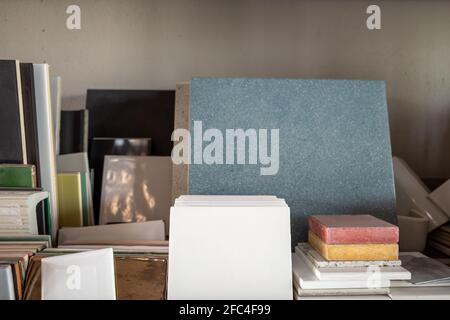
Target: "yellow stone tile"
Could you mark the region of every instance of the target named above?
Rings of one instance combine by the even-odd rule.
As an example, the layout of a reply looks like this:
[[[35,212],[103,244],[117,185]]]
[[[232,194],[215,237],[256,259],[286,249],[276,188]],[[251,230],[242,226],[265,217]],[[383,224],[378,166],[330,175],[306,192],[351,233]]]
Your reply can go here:
[[[327,244],[314,234],[313,232],[309,231],[309,244],[323,256],[326,260],[341,261],[363,260],[366,261],[391,260],[398,260],[398,255],[399,249],[397,244],[357,244],[341,245],[343,244],[335,245]]]

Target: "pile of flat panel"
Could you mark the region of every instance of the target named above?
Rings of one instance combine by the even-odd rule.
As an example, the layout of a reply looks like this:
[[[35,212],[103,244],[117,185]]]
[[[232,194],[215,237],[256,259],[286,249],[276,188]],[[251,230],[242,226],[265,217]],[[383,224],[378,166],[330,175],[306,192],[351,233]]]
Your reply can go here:
[[[309,216],[310,234],[309,243],[299,243],[295,249],[293,256],[294,293],[296,299],[303,300],[310,299],[450,299],[450,268],[445,265],[418,252],[398,252],[398,227],[367,215],[345,216],[321,216]]]
[[[0,191],[0,235],[15,235],[19,234],[24,235],[38,235],[38,226],[36,214],[36,208],[38,203],[48,198],[48,192],[28,191]]]
[[[0,300],[21,300],[23,297],[26,276],[28,268],[33,255],[42,250],[51,246],[51,240],[49,235],[33,235],[29,236],[21,235],[12,235],[8,236],[0,235]]]
[[[37,254],[30,259],[23,299],[28,300],[51,300],[55,299],[72,300],[100,300],[161,300],[165,299],[167,272],[167,257],[142,248],[138,251],[129,250],[125,248],[108,248],[99,246],[98,250],[84,249],[53,249],[45,250]],[[75,264],[80,265],[80,270],[74,270],[79,273],[81,281],[78,286],[87,294],[80,296],[68,289],[65,285],[69,277],[65,274],[61,274],[62,267],[68,267]],[[114,254],[106,252],[107,256],[97,254],[107,250]],[[82,281],[89,278],[88,282]],[[110,256],[114,262],[110,262]],[[99,271],[93,274],[93,270]],[[101,270],[106,271],[101,274]]]
[[[334,297],[339,296],[359,298],[384,298],[389,299],[391,280],[411,280],[411,273],[400,265],[398,247],[398,227],[369,215],[337,215],[333,216],[319,215],[309,217],[309,242],[298,244],[293,255],[293,267],[295,299],[301,299],[306,297],[325,296]]]
[[[292,299],[292,272],[290,242],[290,210],[283,199],[279,199],[274,196],[180,196],[171,209],[170,232],[168,288],[168,299]]]

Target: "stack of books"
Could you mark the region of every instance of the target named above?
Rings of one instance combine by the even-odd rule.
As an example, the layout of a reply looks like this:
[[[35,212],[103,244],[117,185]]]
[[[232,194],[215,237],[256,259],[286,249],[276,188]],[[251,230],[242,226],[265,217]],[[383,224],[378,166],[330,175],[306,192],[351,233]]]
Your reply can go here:
[[[388,299],[392,280],[411,280],[411,273],[401,266],[398,247],[399,233],[398,227],[369,215],[317,215],[309,217],[309,229],[308,243],[298,243],[293,257],[294,295],[296,299],[304,299],[310,297],[351,297],[361,299],[365,298],[376,299]]]
[[[58,103],[58,87],[52,87],[49,66],[45,64],[22,63],[17,60],[0,60],[0,99],[2,103],[0,110],[0,131],[2,139],[0,139],[0,188],[15,191],[19,188],[29,192],[38,192],[43,191],[48,193],[48,201],[45,206],[39,203],[33,218],[27,214],[28,222],[19,222],[19,226],[28,223],[24,234],[51,234],[55,240],[58,224],[57,183],[55,159],[54,118],[52,106]],[[0,200],[10,201],[10,195],[2,194]],[[6,227],[2,225],[0,233],[6,232]],[[18,234],[22,234],[22,230],[16,230]],[[23,204],[15,203],[23,208]],[[51,98],[53,93],[55,98]]]
[[[42,191],[4,191],[0,191],[0,235],[35,235],[39,234],[38,229],[38,222],[36,212],[37,205],[42,201],[48,199],[48,192]],[[52,219],[48,211],[43,219]]]
[[[26,275],[31,256],[52,245],[51,236],[56,237],[57,225],[57,199],[54,143],[53,135],[51,87],[49,67],[45,64],[22,63],[16,60],[0,60],[0,167],[0,299],[22,299]]]
[[[29,265],[33,255],[41,251],[46,248],[51,246],[51,239],[49,235],[33,235],[29,236],[19,235],[0,235],[0,300],[21,300],[23,296],[26,276]]]
[[[36,253],[52,245],[50,235],[39,235],[39,229],[43,228],[51,232],[51,215],[49,211],[48,192],[44,191],[37,191],[32,189],[26,190],[11,189],[0,189],[0,300],[19,300],[23,298],[23,291],[25,284],[25,278],[30,259]],[[15,182],[22,187],[33,182],[32,170],[28,170],[30,176],[22,175],[15,176],[18,179],[1,179],[4,186],[14,185]],[[13,177],[12,171],[16,173],[16,167],[12,165],[8,165],[8,170],[3,170],[4,176]],[[37,207],[44,201],[42,206],[43,210],[38,212],[44,214],[43,216],[37,215]],[[19,169],[23,169],[21,165]]]

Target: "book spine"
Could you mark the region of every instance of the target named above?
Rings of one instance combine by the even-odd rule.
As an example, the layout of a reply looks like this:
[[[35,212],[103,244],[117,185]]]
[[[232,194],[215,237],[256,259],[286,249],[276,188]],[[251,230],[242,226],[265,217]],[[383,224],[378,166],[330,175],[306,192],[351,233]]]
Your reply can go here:
[[[32,186],[33,184],[32,188],[36,188],[37,186],[37,181],[36,168],[33,164],[33,166],[31,166],[31,170],[32,182]]]
[[[27,164],[27,148],[26,144],[25,125],[23,106],[22,87],[21,75],[20,68],[20,62],[16,60],[16,72],[17,88],[19,107],[20,128],[22,143],[22,150],[23,164]]]

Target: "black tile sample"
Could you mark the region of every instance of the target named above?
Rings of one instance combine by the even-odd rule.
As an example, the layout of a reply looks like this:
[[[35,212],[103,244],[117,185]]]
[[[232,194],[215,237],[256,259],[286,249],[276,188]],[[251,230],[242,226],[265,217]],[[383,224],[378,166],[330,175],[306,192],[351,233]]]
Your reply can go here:
[[[20,66],[21,74],[22,92],[23,108],[27,154],[27,163],[35,165],[36,171],[36,186],[41,187],[39,157],[39,150],[37,126],[36,105],[35,97],[34,78],[33,63],[21,63]]]
[[[171,135],[174,128],[174,120],[175,90],[87,90],[87,97],[86,106],[89,111],[89,138],[100,137],[143,138],[152,137],[152,155],[167,156],[171,154],[172,146]]]
[[[60,154],[67,154],[83,152],[87,152],[88,146],[88,123],[89,121],[88,110],[78,110],[76,111],[61,111],[60,141]]]

